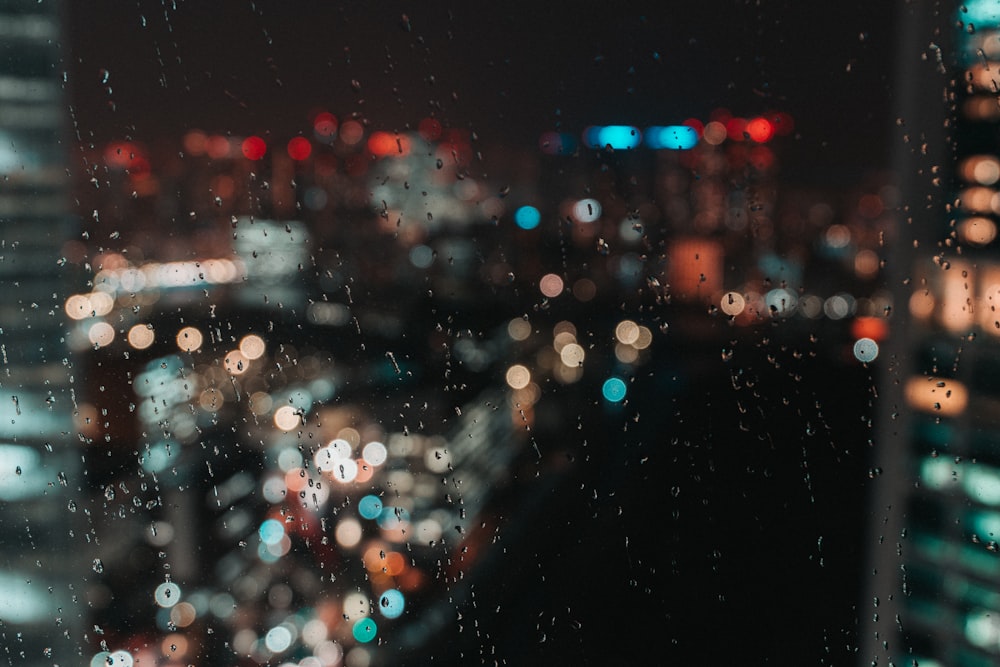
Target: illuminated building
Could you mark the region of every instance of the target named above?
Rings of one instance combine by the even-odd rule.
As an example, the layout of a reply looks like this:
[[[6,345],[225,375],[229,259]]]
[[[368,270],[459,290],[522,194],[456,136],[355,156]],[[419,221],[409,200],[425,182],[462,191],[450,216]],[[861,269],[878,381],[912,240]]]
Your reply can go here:
[[[934,17],[927,7],[901,6],[899,140],[896,164],[903,202],[888,270],[896,304],[888,346],[882,351],[879,388],[882,416],[875,444],[870,534],[871,564],[860,616],[862,645],[859,664],[984,667],[1000,660],[1000,392],[1000,310],[1000,255],[994,242],[1000,205],[1000,141],[997,134],[1000,123],[996,95],[1000,62],[1000,5],[994,2],[970,2]]]
[[[74,520],[87,505],[81,495],[80,458],[73,420],[75,406],[71,388],[73,368],[65,342],[63,243],[75,236],[68,208],[65,144],[65,103],[58,70],[60,34],[58,3],[39,4],[25,0],[0,1],[0,280],[4,286],[0,300],[0,463],[0,525],[5,535],[3,558],[0,562],[0,608],[6,659],[25,665],[80,664],[78,652],[86,607],[79,585],[90,573],[90,562],[82,563],[90,541]]]

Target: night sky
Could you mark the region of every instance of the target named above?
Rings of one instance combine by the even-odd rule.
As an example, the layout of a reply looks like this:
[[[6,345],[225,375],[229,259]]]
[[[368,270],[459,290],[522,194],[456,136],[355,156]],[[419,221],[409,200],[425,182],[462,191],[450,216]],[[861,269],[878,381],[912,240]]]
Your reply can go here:
[[[692,116],[703,118],[720,105],[745,116],[776,108],[794,115],[799,136],[785,150],[785,161],[821,180],[887,163],[893,34],[890,24],[891,3],[707,2],[540,3],[523,0],[498,3],[347,3],[313,2],[101,2],[68,3],[69,79],[75,119],[84,135],[103,140],[130,137],[144,141],[178,135],[191,128],[238,134],[269,133],[284,137],[306,130],[311,113],[325,108],[342,117],[357,112],[375,128],[403,130],[432,112],[447,125],[472,128],[485,143],[534,144],[542,132],[559,127],[575,134],[591,123],[671,124]]]

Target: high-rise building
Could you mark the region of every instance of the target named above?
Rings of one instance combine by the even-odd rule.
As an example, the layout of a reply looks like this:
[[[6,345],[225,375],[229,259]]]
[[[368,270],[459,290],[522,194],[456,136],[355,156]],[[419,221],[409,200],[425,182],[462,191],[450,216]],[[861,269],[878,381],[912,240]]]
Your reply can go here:
[[[895,302],[891,338],[882,354],[881,423],[877,436],[871,515],[871,567],[861,610],[862,640],[861,664],[984,667],[1000,661],[1000,381],[1000,258],[995,241],[1000,210],[1000,2],[940,3],[901,3],[898,79],[897,157],[895,166],[903,202],[887,267]]]
[[[65,343],[62,245],[71,239],[72,222],[67,203],[66,109],[61,82],[59,3],[18,0],[0,1],[0,286],[0,449],[0,525],[5,536],[0,564],[0,645],[6,662],[18,665],[80,665],[77,647],[86,597],[80,567],[88,536],[74,526],[80,494],[80,456],[73,430],[72,366]]]

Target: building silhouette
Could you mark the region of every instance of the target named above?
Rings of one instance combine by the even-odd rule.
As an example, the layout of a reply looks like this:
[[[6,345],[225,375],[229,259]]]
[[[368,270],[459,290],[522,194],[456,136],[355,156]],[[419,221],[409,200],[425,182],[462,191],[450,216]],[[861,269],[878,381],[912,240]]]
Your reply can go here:
[[[996,664],[1000,651],[1000,510],[1000,422],[997,417],[997,371],[1000,366],[1000,269],[995,244],[1000,174],[1000,110],[997,106],[1000,8],[995,3],[977,2],[933,10],[928,5],[900,6],[897,138],[895,168],[903,201],[886,268],[895,303],[890,340],[882,351],[880,393],[882,417],[876,440],[870,539],[871,561],[861,613],[861,664],[976,667]]]
[[[0,3],[0,285],[0,432],[0,523],[5,535],[0,567],[0,624],[4,661],[19,665],[80,665],[78,648],[87,595],[86,578],[92,563],[83,560],[91,537],[73,521],[86,510],[81,494],[80,453],[73,426],[73,367],[65,341],[63,245],[73,239],[75,226],[68,212],[68,178],[65,139],[67,124],[60,63],[60,3],[38,3],[21,0],[5,0]]]

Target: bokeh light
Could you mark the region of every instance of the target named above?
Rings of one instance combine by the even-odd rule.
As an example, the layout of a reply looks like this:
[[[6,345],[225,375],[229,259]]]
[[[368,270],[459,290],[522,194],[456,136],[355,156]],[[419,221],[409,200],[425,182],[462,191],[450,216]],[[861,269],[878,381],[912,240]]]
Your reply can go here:
[[[539,289],[542,294],[549,298],[554,298],[562,294],[564,287],[564,283],[561,277],[555,274],[550,273],[543,276],[539,282]]]
[[[113,326],[106,322],[101,321],[93,323],[88,331],[88,338],[91,343],[98,347],[104,347],[110,344],[115,339],[115,331]]]
[[[190,352],[198,350],[202,346],[203,340],[203,335],[196,327],[184,327],[176,334],[176,343],[179,349],[186,352]]]
[[[341,547],[348,548],[356,547],[362,539],[363,531],[361,524],[356,520],[348,518],[344,518],[338,522],[334,532],[335,538],[337,542]]]
[[[530,384],[531,376],[529,369],[525,366],[520,364],[515,364],[508,368],[505,378],[508,385],[513,389],[522,389]]]
[[[239,346],[239,350],[246,359],[253,360],[258,359],[263,355],[266,350],[266,345],[263,339],[259,336],[255,334],[249,334],[241,339]]]
[[[352,634],[355,639],[360,642],[365,643],[372,641],[377,634],[377,625],[373,619],[365,617],[357,620],[354,625],[352,630]]]
[[[296,161],[302,161],[308,159],[312,152],[312,145],[305,137],[294,137],[287,143],[287,152],[290,158]]]
[[[383,443],[376,441],[371,441],[362,448],[362,458],[367,462],[374,466],[382,465],[386,461],[388,453],[387,449]]]
[[[623,401],[627,392],[627,388],[625,383],[622,379],[615,377],[607,379],[603,384],[602,389],[602,394],[607,401],[615,403]]]
[[[879,353],[879,347],[876,341],[870,338],[861,338],[854,343],[853,349],[853,353],[856,359],[863,363],[867,363],[876,359]]]
[[[389,589],[380,596],[378,603],[378,608],[381,614],[387,618],[394,619],[402,615],[405,607],[405,597],[399,590],[393,589]]]
[[[286,405],[275,410],[273,420],[276,427],[284,431],[291,431],[298,427],[301,423],[300,415],[297,409],[290,405]]]
[[[181,590],[178,585],[172,582],[164,582],[157,586],[154,592],[154,599],[157,605],[161,607],[168,608],[173,606],[179,602],[181,594]]]
[[[262,159],[266,153],[266,142],[260,137],[255,135],[246,138],[242,143],[241,148],[243,155],[248,159],[254,161]]]
[[[737,292],[731,291],[723,295],[720,304],[722,311],[727,315],[734,317],[742,313],[746,306],[746,301],[742,295]]]
[[[639,325],[630,320],[623,320],[616,325],[615,336],[620,343],[631,345],[637,341],[639,336]]]
[[[516,225],[520,228],[526,230],[535,229],[539,224],[541,219],[541,215],[538,209],[532,206],[525,206],[518,208],[515,212],[514,217]]]
[[[602,212],[602,208],[600,204],[597,200],[591,198],[587,198],[574,203],[572,207],[572,214],[574,219],[582,223],[590,223],[600,219]]]
[[[365,495],[358,503],[358,512],[363,518],[372,520],[377,518],[381,513],[383,509],[383,505],[381,499],[374,495]]]
[[[525,341],[531,334],[531,325],[529,321],[521,317],[512,319],[508,323],[507,329],[509,337],[516,341]]]
[[[129,344],[135,349],[145,349],[151,346],[155,339],[155,334],[151,326],[147,324],[136,324],[130,328],[127,337]]]

